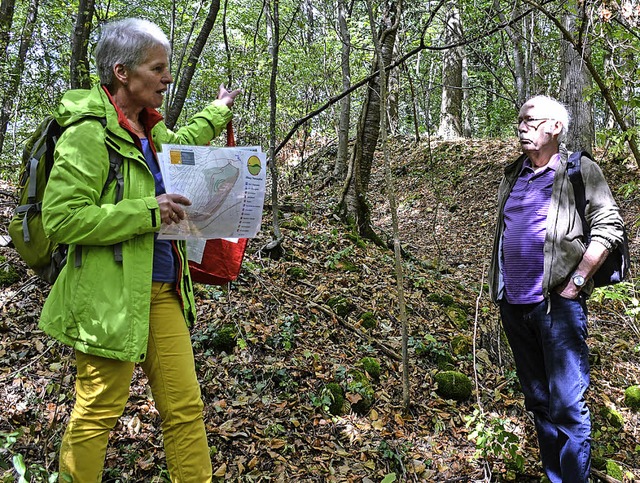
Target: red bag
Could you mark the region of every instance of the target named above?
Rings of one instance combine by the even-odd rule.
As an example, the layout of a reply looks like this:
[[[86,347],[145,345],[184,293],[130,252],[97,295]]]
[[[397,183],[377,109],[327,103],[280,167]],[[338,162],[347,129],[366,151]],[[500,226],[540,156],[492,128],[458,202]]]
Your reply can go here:
[[[248,239],[244,238],[240,238],[235,242],[223,239],[212,239],[206,241],[201,263],[197,263],[190,260],[189,265],[192,281],[195,282],[214,285],[225,285],[229,282],[236,280],[240,271]],[[230,121],[227,126],[227,146],[235,146],[235,142],[232,124]]]

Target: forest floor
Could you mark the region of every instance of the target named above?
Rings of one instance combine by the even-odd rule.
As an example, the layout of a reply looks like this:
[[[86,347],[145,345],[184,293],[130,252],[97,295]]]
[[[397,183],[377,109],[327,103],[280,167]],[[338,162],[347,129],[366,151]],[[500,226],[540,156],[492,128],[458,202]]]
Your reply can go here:
[[[258,482],[409,482],[542,481],[532,420],[523,405],[509,350],[501,337],[497,310],[487,297],[486,275],[495,222],[495,195],[503,167],[518,155],[518,145],[508,141],[422,142],[394,138],[390,143],[402,244],[411,258],[404,265],[404,286],[409,332],[409,408],[403,409],[402,338],[393,252],[356,237],[333,215],[339,196],[339,186],[322,187],[322,176],[331,170],[335,153],[326,149],[282,173],[281,199],[288,209],[282,211],[283,256],[276,261],[258,253],[271,238],[271,210],[266,209],[261,236],[249,243],[241,275],[228,290],[198,284],[199,318],[192,332],[214,471],[219,481]],[[0,482],[12,481],[22,459],[33,481],[48,481],[56,471],[59,442],[74,401],[72,350],[54,342],[37,329],[37,318],[49,288],[26,269],[12,248],[0,248],[0,253],[21,278],[0,290]],[[635,292],[640,287],[625,283],[602,291],[589,302],[592,384],[588,396],[594,426],[594,457],[601,476],[617,464],[627,481],[640,480],[640,416],[624,405],[624,389],[640,382],[640,320]],[[167,482],[159,418],[142,372],[136,370],[126,411],[111,435],[103,482]],[[343,416],[331,416],[325,386],[332,381],[345,387],[364,356],[377,358],[382,368],[371,407],[362,414],[349,409]],[[640,253],[640,191],[638,170],[606,160],[601,163],[624,214],[630,232],[632,259],[637,264]],[[451,342],[461,334],[469,344],[448,361],[473,381],[473,395],[462,403],[439,397],[435,380],[444,353],[452,353]],[[369,188],[373,222],[379,233],[391,235],[391,218],[380,156]],[[4,232],[11,212],[13,188],[5,180],[0,187],[0,215]],[[237,347],[221,353],[215,343],[222,327],[230,325],[238,335]],[[352,410],[361,397],[353,384],[347,394]],[[375,326],[367,329],[363,324],[364,313],[372,313]]]

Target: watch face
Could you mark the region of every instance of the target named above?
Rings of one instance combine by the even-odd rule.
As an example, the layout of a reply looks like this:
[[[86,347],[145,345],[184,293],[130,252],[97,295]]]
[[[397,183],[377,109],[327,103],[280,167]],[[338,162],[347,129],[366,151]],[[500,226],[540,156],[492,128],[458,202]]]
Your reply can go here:
[[[573,281],[576,286],[581,287],[585,284],[585,280],[583,276],[579,275],[577,275],[573,277]]]

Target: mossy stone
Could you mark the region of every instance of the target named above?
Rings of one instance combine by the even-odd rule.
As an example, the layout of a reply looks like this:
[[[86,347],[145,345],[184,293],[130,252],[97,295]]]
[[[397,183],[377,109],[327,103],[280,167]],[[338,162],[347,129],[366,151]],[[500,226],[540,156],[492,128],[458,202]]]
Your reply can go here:
[[[600,410],[600,414],[607,422],[610,426],[616,429],[621,429],[624,425],[624,420],[621,414],[613,408],[606,406],[602,406]]]
[[[219,352],[226,352],[227,354],[231,353],[237,344],[236,336],[237,338],[236,329],[232,326],[223,326],[211,336],[210,343],[211,347],[215,350]]]
[[[305,269],[301,267],[290,267],[287,271],[287,272],[292,278],[299,279],[305,278],[307,275],[307,273]]]
[[[370,376],[374,382],[379,382],[380,378],[381,371],[381,367],[379,361],[372,357],[363,357],[359,362],[362,367],[366,372]]]
[[[472,353],[473,343],[470,337],[463,335],[459,335],[454,337],[451,341],[451,348],[454,356],[459,357],[463,357]]]
[[[449,306],[446,310],[446,315],[457,328],[462,329],[467,329],[468,327],[467,315],[465,311],[461,308],[457,306]]]
[[[447,352],[443,352],[441,353],[437,353],[435,359],[436,364],[439,370],[444,371],[449,371],[455,369],[455,362],[456,362],[455,358],[451,353]]]
[[[361,315],[360,319],[360,323],[362,327],[368,330],[374,329],[377,325],[377,320],[373,312],[366,312]]]
[[[308,225],[308,221],[304,216],[300,215],[294,215],[294,216],[283,219],[280,225],[283,228],[288,228],[294,230],[298,230],[306,228]]]
[[[451,399],[457,401],[465,401],[472,395],[472,383],[469,377],[464,374],[457,371],[444,371],[436,374],[435,379],[438,385],[437,390],[438,395],[445,399]]]
[[[297,227],[304,228],[308,226],[308,221],[304,216],[300,215],[294,215],[291,219],[291,223],[295,226]]]
[[[350,313],[355,309],[355,306],[348,301],[348,300],[343,297],[332,297],[327,301],[327,305],[333,309],[339,317],[344,317]]]
[[[348,260],[340,260],[334,263],[334,269],[337,270],[345,272],[351,272],[351,273],[359,271],[359,267],[354,263]]]
[[[370,382],[364,373],[358,370],[354,370],[349,372],[347,387],[347,392],[352,394],[355,396],[351,401],[351,407],[354,412],[361,415],[365,415],[372,405],[374,400],[375,392]]]
[[[640,411],[640,385],[636,385],[634,386],[628,387],[625,391],[624,399],[626,406],[635,411]]]
[[[432,293],[427,294],[427,300],[431,302],[437,303],[444,306],[450,306],[456,303],[452,295],[446,294]]]
[[[6,257],[0,257],[0,265],[3,265],[0,269],[0,286],[8,286],[13,284],[20,280],[21,277],[12,265],[6,262]]]
[[[333,415],[338,416],[343,414],[343,410],[345,402],[345,395],[344,390],[338,383],[332,382],[326,384],[325,389],[331,397],[331,403],[329,407],[329,412]]]

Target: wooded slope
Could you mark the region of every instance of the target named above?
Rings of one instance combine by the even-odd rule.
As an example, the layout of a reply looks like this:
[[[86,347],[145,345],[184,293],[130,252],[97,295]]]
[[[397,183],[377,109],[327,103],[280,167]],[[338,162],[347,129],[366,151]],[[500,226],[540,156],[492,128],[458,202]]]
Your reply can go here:
[[[282,200],[295,210],[283,211],[284,255],[279,261],[259,257],[255,252],[269,240],[270,211],[266,209],[262,235],[250,243],[241,278],[226,292],[216,287],[198,286],[199,320],[192,333],[202,388],[214,470],[225,481],[347,481],[378,482],[394,472],[398,481],[539,481],[541,476],[532,421],[525,413],[507,346],[501,343],[496,309],[487,299],[485,277],[495,218],[495,195],[502,168],[518,154],[516,143],[496,140],[414,144],[405,138],[391,141],[403,244],[414,259],[406,262],[405,276],[410,327],[411,411],[403,415],[400,369],[400,336],[392,253],[360,240],[332,216],[338,187],[317,188],[305,171],[333,165],[332,153],[324,149],[284,177]],[[37,318],[48,288],[33,278],[9,247],[0,251],[20,279],[1,290],[0,341],[0,457],[0,481],[11,481],[11,457],[22,454],[36,481],[44,481],[56,468],[56,452],[73,400],[73,367],[70,350],[53,342],[37,330]],[[594,456],[614,460],[625,471],[640,480],[639,415],[624,407],[624,389],[640,382],[640,321],[631,314],[632,300],[619,289],[614,294],[618,300],[591,301],[592,388],[588,395],[594,422]],[[104,481],[167,481],[161,441],[160,422],[141,372],[136,371],[126,412],[112,435]],[[325,387],[330,381],[346,386],[350,373],[366,355],[380,361],[380,381],[371,383],[375,393],[372,407],[360,416],[352,411],[338,418],[328,413]],[[637,173],[623,166],[602,163],[630,228],[634,263],[640,251],[637,236],[640,213]],[[438,397],[434,380],[455,337],[463,335],[470,348],[448,361],[450,366],[478,381],[471,398],[460,403]],[[380,231],[389,230],[390,217],[381,173],[375,171],[370,192],[375,225]],[[480,408],[488,425],[480,434],[489,437],[480,449],[483,457],[474,459],[476,444],[468,438],[480,417],[468,428],[468,419]],[[225,325],[239,334],[238,345],[227,353],[215,349],[216,336]],[[12,186],[1,184],[3,227],[10,217]],[[376,327],[364,329],[361,316],[370,311]],[[354,389],[346,395],[353,407],[361,397]],[[522,468],[508,452],[510,448],[523,457]],[[606,406],[615,410],[622,420],[602,411]]]

